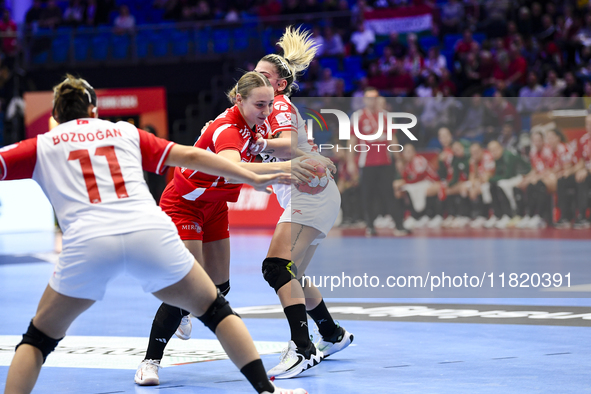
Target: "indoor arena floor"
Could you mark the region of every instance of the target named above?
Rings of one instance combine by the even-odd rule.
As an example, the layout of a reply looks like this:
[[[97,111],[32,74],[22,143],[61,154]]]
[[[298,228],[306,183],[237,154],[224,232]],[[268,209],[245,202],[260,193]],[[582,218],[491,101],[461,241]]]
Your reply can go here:
[[[363,273],[367,266],[375,275],[408,275],[420,272],[479,275],[487,272],[502,273],[571,272],[571,288],[547,293],[540,289],[503,289],[496,283],[496,289],[436,293],[442,297],[431,297],[429,291],[408,294],[418,297],[375,298],[386,293],[366,291],[359,299],[353,289],[350,294],[356,298],[330,298],[328,302],[336,319],[356,337],[351,346],[294,379],[278,382],[279,386],[290,388],[302,387],[313,393],[591,393],[591,297],[591,244],[591,233],[547,230],[542,232],[516,233],[508,232],[418,233],[408,238],[377,237],[368,239],[359,231],[336,231],[320,245],[312,264],[318,274]],[[193,339],[187,343],[174,338],[169,345],[165,366],[160,372],[161,386],[140,388],[133,383],[135,369],[142,359],[152,321],[159,304],[155,298],[143,292],[135,279],[123,276],[112,281],[104,300],[95,304],[75,322],[55,353],[50,356],[38,380],[34,393],[248,393],[253,391],[237,369],[224,356],[213,335],[194,318]],[[0,387],[2,391],[15,344],[26,328],[53,268],[54,253],[40,253],[51,240],[43,235],[0,237]],[[230,302],[241,314],[263,356],[266,368],[274,366],[289,336],[289,330],[274,293],[262,279],[260,267],[270,241],[270,234],[243,231],[232,235],[232,261]]]

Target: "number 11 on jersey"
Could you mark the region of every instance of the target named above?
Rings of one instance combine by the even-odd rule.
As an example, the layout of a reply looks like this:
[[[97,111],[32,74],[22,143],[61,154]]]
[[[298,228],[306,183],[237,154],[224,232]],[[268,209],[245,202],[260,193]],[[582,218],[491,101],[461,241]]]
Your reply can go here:
[[[94,204],[102,202],[89,152],[85,149],[70,151],[68,159],[70,161],[79,160],[88,194],[90,203]],[[129,197],[128,196],[121,170],[116,154],[114,146],[104,146],[96,149],[95,156],[104,156],[107,161],[118,199]]]

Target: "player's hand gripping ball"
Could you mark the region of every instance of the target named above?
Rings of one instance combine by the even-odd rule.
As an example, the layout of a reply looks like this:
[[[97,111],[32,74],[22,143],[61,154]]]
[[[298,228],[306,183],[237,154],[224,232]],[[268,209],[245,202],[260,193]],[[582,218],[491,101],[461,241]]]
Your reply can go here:
[[[306,163],[314,167],[314,171],[310,171],[314,174],[314,178],[307,183],[298,183],[294,186],[301,192],[310,194],[315,195],[323,191],[327,187],[330,180],[327,168],[319,161],[311,158],[303,161],[302,163]]]

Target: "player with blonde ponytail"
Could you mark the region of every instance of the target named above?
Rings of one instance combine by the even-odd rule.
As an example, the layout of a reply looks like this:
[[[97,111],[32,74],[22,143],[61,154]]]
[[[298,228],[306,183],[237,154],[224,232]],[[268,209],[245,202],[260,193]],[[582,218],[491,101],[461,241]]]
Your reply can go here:
[[[277,378],[290,378],[318,364],[323,358],[346,348],[353,340],[353,336],[333,320],[318,289],[307,280],[303,288],[300,281],[319,244],[332,228],[340,208],[340,193],[331,175],[329,185],[321,192],[314,195],[301,192],[295,187],[276,185],[273,189],[284,211],[277,225],[265,260],[262,265],[264,277],[279,297],[291,329],[291,339],[277,366],[268,371],[268,375]],[[278,44],[283,50],[283,56],[275,54],[266,55],[258,63],[255,70],[267,77],[275,91],[273,111],[269,118],[271,132],[266,139],[260,137],[251,149],[251,153],[260,153],[264,162],[276,162],[313,155],[315,159],[322,161],[330,167],[330,161],[317,154],[317,147],[312,141],[308,141],[305,123],[296,107],[288,98],[297,87],[296,81],[299,75],[308,68],[318,50],[308,32],[299,28],[288,27]],[[315,344],[311,341],[307,324],[307,313],[314,319],[322,338]]]

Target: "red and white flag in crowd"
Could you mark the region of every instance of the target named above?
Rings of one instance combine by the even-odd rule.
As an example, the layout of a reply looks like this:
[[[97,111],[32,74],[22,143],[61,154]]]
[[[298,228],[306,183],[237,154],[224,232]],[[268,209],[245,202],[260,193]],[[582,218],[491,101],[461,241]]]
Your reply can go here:
[[[364,13],[366,27],[372,30],[375,34],[382,35],[387,35],[394,31],[401,33],[426,31],[431,29],[433,20],[431,7],[424,5],[419,6],[405,7],[398,8],[378,9]]]

